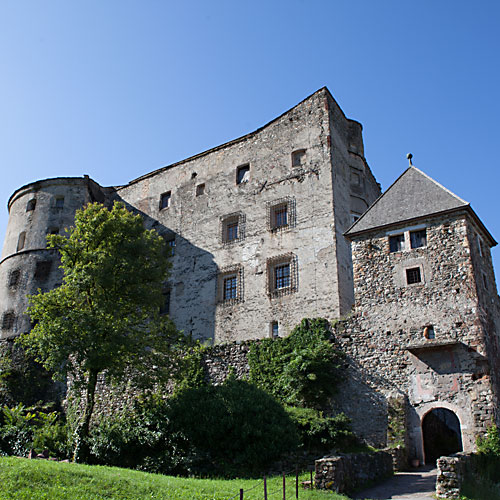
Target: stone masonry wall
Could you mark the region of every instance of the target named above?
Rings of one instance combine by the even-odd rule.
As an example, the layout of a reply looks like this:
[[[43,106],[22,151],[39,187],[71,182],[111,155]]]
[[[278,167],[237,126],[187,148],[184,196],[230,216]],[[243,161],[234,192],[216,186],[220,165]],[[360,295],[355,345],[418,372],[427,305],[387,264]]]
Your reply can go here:
[[[368,483],[379,481],[393,474],[391,454],[382,451],[370,454],[366,453],[352,454],[330,457],[326,457],[315,461],[315,486],[319,489],[333,490],[339,493],[349,493],[364,486]]]
[[[427,243],[425,247],[399,252],[389,252],[389,237],[383,230],[352,243],[356,300],[356,312],[346,320],[337,324],[340,347],[347,353],[349,367],[346,375],[352,390],[342,392],[336,403],[352,418],[355,431],[379,446],[383,446],[387,427],[387,412],[384,408],[384,401],[396,394],[409,395],[409,429],[410,455],[423,460],[421,420],[426,413],[437,406],[455,411],[461,423],[464,450],[473,450],[477,433],[484,432],[493,419],[496,405],[490,377],[485,341],[485,332],[478,313],[478,302],[467,234],[469,222],[465,215],[459,218],[455,217],[432,218],[424,221],[427,233]],[[415,285],[406,285],[405,270],[413,267],[420,267],[423,282]],[[426,338],[424,334],[429,326],[433,327],[435,338]],[[401,232],[407,233],[410,228],[401,227]],[[398,228],[390,228],[394,234]]]

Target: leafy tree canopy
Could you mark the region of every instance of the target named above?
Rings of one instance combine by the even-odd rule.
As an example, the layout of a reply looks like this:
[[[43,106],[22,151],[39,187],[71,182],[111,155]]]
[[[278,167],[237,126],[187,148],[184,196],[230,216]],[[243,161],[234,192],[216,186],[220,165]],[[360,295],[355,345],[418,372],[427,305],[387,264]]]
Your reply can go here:
[[[98,203],[88,204],[85,209],[76,212],[75,225],[67,230],[67,235],[48,235],[48,247],[58,249],[61,255],[61,266],[64,272],[63,285],[46,293],[40,292],[31,297],[28,312],[35,324],[31,332],[18,339],[24,348],[48,369],[61,378],[70,374],[76,385],[86,392],[85,411],[78,434],[78,442],[86,439],[94,404],[94,396],[98,375],[105,371],[108,379],[118,381],[135,374],[148,375],[157,381],[170,375],[173,348],[181,337],[170,320],[160,315],[163,282],[166,278],[169,264],[165,242],[154,230],[145,230],[141,216],[130,213],[122,203],[116,202],[110,210]]]

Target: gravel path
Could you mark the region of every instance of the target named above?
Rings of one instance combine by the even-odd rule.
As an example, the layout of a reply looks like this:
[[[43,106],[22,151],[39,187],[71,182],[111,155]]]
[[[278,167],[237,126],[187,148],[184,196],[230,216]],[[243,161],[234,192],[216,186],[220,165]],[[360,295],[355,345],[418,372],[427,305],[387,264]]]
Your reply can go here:
[[[435,468],[426,467],[422,467],[412,472],[401,472],[397,473],[390,479],[376,486],[358,493],[352,498],[359,499],[386,500],[435,500],[435,487],[437,471]]]

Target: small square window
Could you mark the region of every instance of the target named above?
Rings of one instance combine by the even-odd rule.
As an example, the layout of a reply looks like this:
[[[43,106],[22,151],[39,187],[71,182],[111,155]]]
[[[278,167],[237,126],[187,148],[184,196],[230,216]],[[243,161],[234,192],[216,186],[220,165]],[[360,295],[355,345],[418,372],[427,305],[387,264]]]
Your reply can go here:
[[[170,303],[171,293],[170,291],[166,291],[164,292],[163,293],[163,302],[161,307],[160,308],[160,315],[169,315],[170,313]]]
[[[410,245],[412,249],[424,247],[427,245],[426,230],[427,229],[421,229],[423,230],[414,231],[410,231]]]
[[[26,234],[25,232],[21,232],[18,237],[17,250],[15,251],[19,251],[23,249],[25,245]]]
[[[9,330],[13,329],[15,321],[15,316],[14,312],[10,311],[5,313],[4,312],[2,319],[2,330]]]
[[[298,277],[296,257],[291,253],[271,259],[269,259],[267,264],[268,284],[268,293],[273,297],[277,297],[298,291],[297,290]]]
[[[17,287],[17,286],[19,282],[21,273],[19,269],[15,269],[10,273],[8,281],[8,286],[11,287]]]
[[[171,201],[171,191],[167,191],[169,192],[162,193],[160,197],[160,210],[170,207]]]
[[[417,267],[416,268],[412,268],[406,269],[406,273],[407,283],[408,285],[420,283],[421,281],[421,274],[420,269],[421,268]]]
[[[247,164],[238,167],[236,173],[236,184],[238,185],[243,183],[247,183],[249,180],[250,170],[250,166]]]
[[[296,222],[295,199],[287,197],[267,203],[268,211],[268,227],[270,231],[277,231],[286,230],[295,226]]]
[[[64,206],[64,197],[58,196],[60,197],[56,197],[55,202],[55,208],[60,209],[62,209]]]
[[[399,234],[401,235],[397,235],[391,236],[389,238],[389,242],[390,252],[399,252],[404,250],[404,234]]]
[[[223,244],[230,244],[239,241],[243,240],[245,236],[245,218],[244,214],[240,212],[231,214],[221,217],[221,240]]]
[[[26,212],[34,211],[36,206],[36,199],[32,199],[28,201],[26,209]]]
[[[424,338],[429,339],[435,339],[435,331],[433,325],[428,325],[424,327],[424,333],[423,331]]]
[[[278,338],[279,336],[279,325],[277,321],[272,321],[270,325],[270,332],[271,338]]]
[[[284,204],[277,206],[273,207],[272,215],[273,217],[273,228],[279,228],[283,227],[288,226],[288,208],[286,204]]]
[[[297,150],[292,153],[292,167],[298,167],[304,165],[306,156],[306,150],[304,149],[299,149],[301,150]]]
[[[221,270],[218,277],[218,302],[228,305],[234,304],[243,301],[243,268],[241,265],[237,265]]]
[[[205,184],[203,183],[196,186],[196,195],[197,197],[203,195],[205,192]]]

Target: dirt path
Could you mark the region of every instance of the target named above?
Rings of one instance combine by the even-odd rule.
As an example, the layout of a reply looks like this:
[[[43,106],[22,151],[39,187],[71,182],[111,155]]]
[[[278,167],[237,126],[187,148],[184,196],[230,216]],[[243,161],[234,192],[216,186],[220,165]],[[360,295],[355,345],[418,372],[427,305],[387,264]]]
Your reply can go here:
[[[397,473],[390,479],[376,486],[358,493],[352,498],[359,499],[386,500],[435,500],[435,487],[437,471],[435,468],[426,467],[428,468],[421,467],[421,468],[411,472],[403,472]]]

